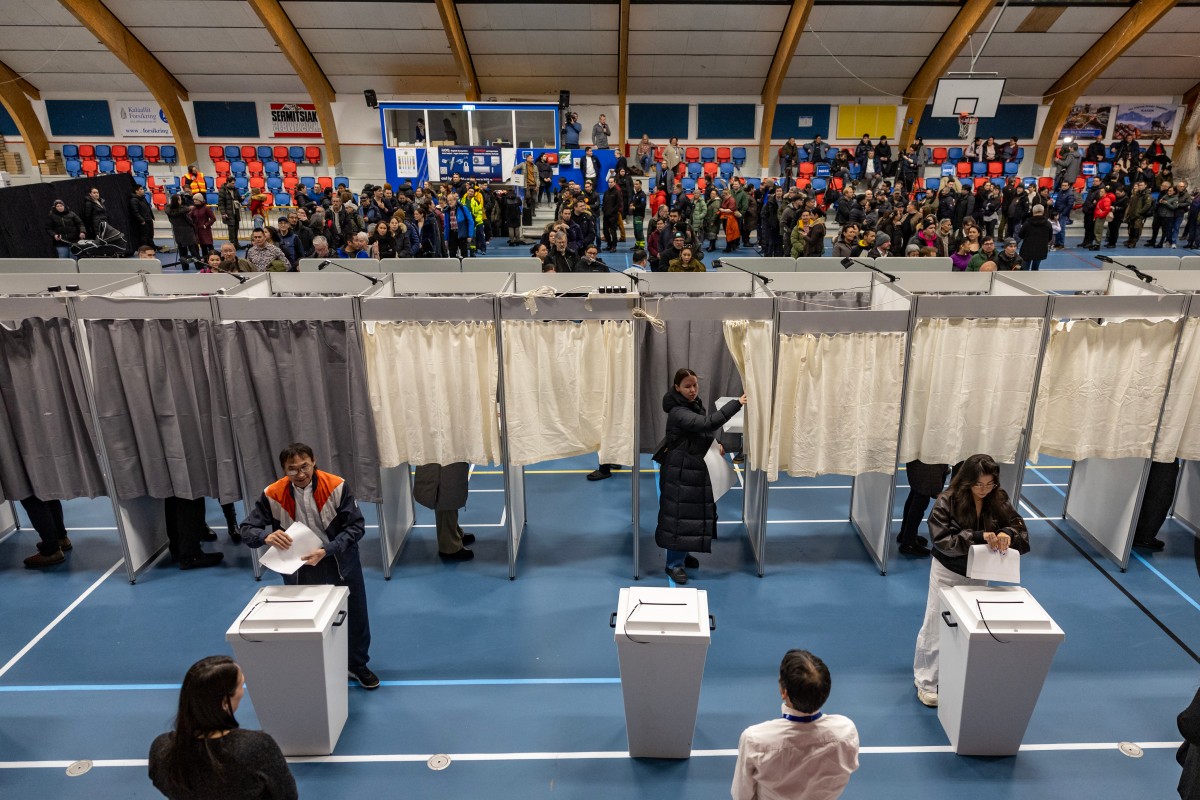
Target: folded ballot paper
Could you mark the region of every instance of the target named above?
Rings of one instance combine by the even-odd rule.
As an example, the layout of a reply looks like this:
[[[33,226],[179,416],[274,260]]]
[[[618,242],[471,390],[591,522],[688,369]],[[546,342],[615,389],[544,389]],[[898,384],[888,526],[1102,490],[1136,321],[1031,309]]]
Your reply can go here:
[[[1012,548],[1003,553],[992,550],[987,544],[970,546],[967,558],[966,576],[973,579],[1020,584],[1020,554]]]
[[[304,564],[303,557],[325,544],[320,537],[307,526],[300,522],[295,522],[284,532],[293,540],[290,549],[284,550],[269,545],[261,553],[259,559],[262,565],[281,574],[293,574]]]
[[[705,456],[704,460],[709,473],[714,503],[736,483],[736,476],[732,467],[721,453],[719,442],[714,441]]]

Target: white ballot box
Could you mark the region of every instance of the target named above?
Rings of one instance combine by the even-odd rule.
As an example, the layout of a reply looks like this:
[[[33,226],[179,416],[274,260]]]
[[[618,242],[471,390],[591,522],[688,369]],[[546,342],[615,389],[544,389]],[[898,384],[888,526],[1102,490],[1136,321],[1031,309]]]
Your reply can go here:
[[[702,679],[712,624],[705,591],[687,588],[631,587],[620,590],[617,610],[610,621],[615,630],[625,711],[630,756],[652,758],[690,758]]]
[[[938,717],[957,755],[1005,756],[1017,754],[1058,645],[1065,639],[1063,631],[1023,587],[957,586],[939,589],[941,612]]]
[[[286,756],[331,755],[347,718],[347,609],[349,589],[321,584],[317,586],[265,586],[259,589],[228,630],[226,637],[245,676],[248,691],[263,730],[272,735]]]

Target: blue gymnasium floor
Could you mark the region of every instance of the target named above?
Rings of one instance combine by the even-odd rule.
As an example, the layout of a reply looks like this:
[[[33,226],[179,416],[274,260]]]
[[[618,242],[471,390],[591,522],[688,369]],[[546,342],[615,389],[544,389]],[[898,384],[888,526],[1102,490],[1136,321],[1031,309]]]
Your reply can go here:
[[[376,692],[350,690],[350,719],[333,758],[293,764],[303,797],[459,798],[481,796],[496,798],[727,798],[738,734],[744,727],[777,714],[776,669],[783,651],[799,645],[822,655],[834,673],[834,691],[826,708],[855,719],[865,751],[845,798],[941,798],[968,792],[973,798],[1170,798],[1176,781],[1174,719],[1200,684],[1195,660],[1052,528],[1051,521],[1030,521],[1034,555],[1025,564],[1025,583],[1067,632],[1025,739],[1028,749],[1013,759],[961,758],[949,752],[935,713],[916,702],[911,677],[913,643],[925,600],[929,561],[899,557],[881,577],[848,524],[849,479],[783,479],[771,489],[766,578],[757,579],[740,518],[740,491],[721,499],[722,537],[689,584],[707,590],[718,625],[708,657],[694,748],[701,752],[687,762],[633,761],[622,755],[626,745],[615,649],[607,622],[620,587],[631,584],[628,472],[597,484],[582,479],[595,462],[583,457],[540,465],[528,471],[530,517],[515,582],[507,580],[499,471],[477,468],[462,525],[479,536],[474,563],[444,565],[436,559],[430,512],[424,511],[390,581],[383,581],[374,529],[363,544],[374,639],[371,664],[386,684]],[[169,726],[181,676],[194,659],[228,651],[223,632],[254,590],[247,549],[220,541],[228,562],[220,568],[184,574],[162,562],[131,587],[125,579],[107,500],[69,502],[65,511],[76,547],[65,566],[44,574],[20,568],[36,536],[23,530],[0,542],[0,604],[5,609],[0,634],[0,796],[8,798],[148,798],[158,796],[144,775],[149,740]],[[1200,594],[1190,532],[1171,521],[1162,533],[1169,546],[1120,574],[1059,520],[1052,520],[1193,650],[1200,650]],[[1026,496],[1045,516],[1059,514],[1068,465],[1052,462],[1027,473]],[[643,476],[642,581],[666,584],[661,551],[653,549],[654,475]],[[1114,749],[1123,739],[1142,743],[1146,757],[1131,760]],[[84,757],[100,762],[82,777],[67,777],[66,765]],[[446,771],[432,772],[423,762],[434,753],[449,753],[454,761]],[[245,727],[256,727],[251,690],[238,716]],[[219,510],[211,503],[210,523],[223,532]]]

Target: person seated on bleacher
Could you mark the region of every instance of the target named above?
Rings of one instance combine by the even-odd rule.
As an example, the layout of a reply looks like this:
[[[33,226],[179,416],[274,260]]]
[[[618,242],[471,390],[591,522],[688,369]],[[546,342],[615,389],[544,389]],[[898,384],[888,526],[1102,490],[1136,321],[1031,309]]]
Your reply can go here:
[[[238,257],[237,250],[233,244],[227,242],[221,246],[220,250],[218,263],[213,267],[213,271],[226,272],[251,272],[256,271],[254,267],[250,262],[243,258]]]
[[[998,161],[1002,153],[1002,149],[996,142],[994,138],[989,136],[982,146],[981,155],[983,161],[989,162]]]
[[[1083,158],[1083,161],[1090,162],[1098,164],[1107,160],[1107,149],[1103,141],[1102,136],[1097,135],[1091,144],[1089,144]]]
[[[799,148],[795,141],[794,137],[789,137],[785,143],[780,149],[779,154],[781,171],[785,177],[794,177],[797,173],[798,166],[800,159]]]
[[[823,141],[822,136],[816,135],[812,143],[809,147],[810,157],[813,163],[827,163],[829,160],[829,145]]]

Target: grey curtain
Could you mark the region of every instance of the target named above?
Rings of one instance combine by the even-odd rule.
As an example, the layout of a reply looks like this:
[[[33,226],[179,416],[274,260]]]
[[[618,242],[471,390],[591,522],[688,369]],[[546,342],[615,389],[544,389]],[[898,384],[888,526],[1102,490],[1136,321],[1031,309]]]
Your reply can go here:
[[[98,459],[94,432],[72,329],[67,319],[25,319],[16,329],[0,325],[0,497],[17,501],[33,495],[45,500],[103,496],[107,493]]]
[[[665,436],[666,416],[662,408],[663,397],[671,388],[676,369],[687,367],[698,374],[701,396],[707,411],[713,411],[717,397],[736,397],[743,393],[741,379],[732,356],[725,345],[722,321],[670,321],[666,322],[666,331],[660,334],[647,325],[642,326],[641,350],[640,421],[639,432],[641,453],[653,453],[659,441]]]
[[[141,497],[197,499],[210,496],[225,504],[241,498],[231,424],[211,334],[211,323],[206,320],[102,320],[86,322],[95,378],[98,418],[117,496],[122,499]]]
[[[364,362],[356,325],[346,321],[249,321],[221,324],[216,327],[218,346],[232,404],[231,415],[249,490],[265,487],[281,476],[277,454],[290,443],[301,441],[313,447],[319,468],[344,477],[357,498],[367,502],[381,501],[378,448],[373,423]]]

